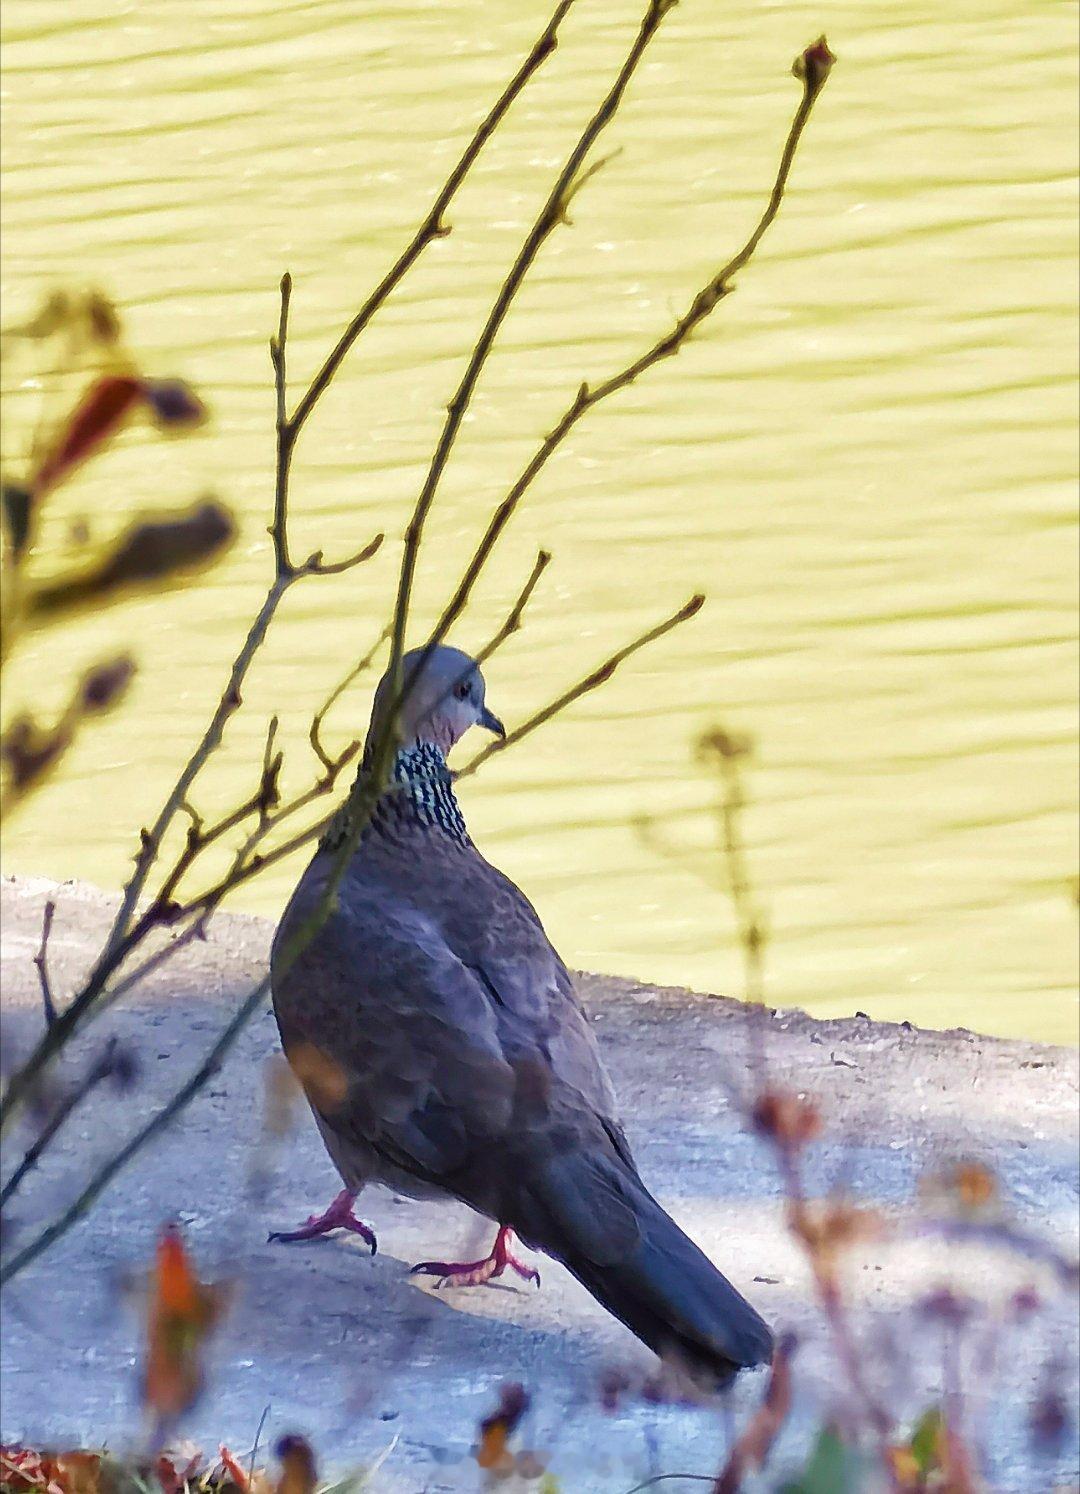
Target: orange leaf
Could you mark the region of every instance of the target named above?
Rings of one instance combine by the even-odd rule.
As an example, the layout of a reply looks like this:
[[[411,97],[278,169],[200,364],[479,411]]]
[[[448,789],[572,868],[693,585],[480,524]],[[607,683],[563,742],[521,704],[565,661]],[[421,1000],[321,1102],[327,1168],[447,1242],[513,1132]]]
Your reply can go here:
[[[226,1445],[220,1445],[219,1454],[223,1467],[239,1490],[246,1491],[248,1487],[248,1478],[244,1471],[238,1464]]]
[[[148,1314],[144,1396],[148,1405],[165,1418],[176,1417],[194,1404],[202,1385],[202,1354],[204,1341],[222,1312],[226,1295],[225,1288],[201,1283],[194,1273],[176,1226],[167,1225],[160,1236],[152,1278]]]
[[[169,1224],[163,1231],[158,1244],[156,1294],[159,1309],[191,1317],[198,1313],[198,1285],[176,1226]]]

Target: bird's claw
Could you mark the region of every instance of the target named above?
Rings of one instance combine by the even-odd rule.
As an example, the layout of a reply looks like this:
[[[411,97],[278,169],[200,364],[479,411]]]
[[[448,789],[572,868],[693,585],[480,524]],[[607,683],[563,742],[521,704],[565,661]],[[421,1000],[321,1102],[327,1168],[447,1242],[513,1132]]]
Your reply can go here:
[[[338,1228],[344,1229],[361,1237],[369,1247],[372,1257],[377,1253],[377,1239],[373,1230],[353,1214],[352,1205],[356,1195],[349,1190],[343,1190],[322,1214],[309,1216],[304,1225],[292,1231],[271,1231],[268,1235],[268,1242],[291,1243],[321,1237]]]
[[[435,1291],[448,1287],[471,1287],[481,1285],[501,1276],[507,1267],[524,1280],[534,1282],[538,1289],[541,1285],[539,1272],[518,1259],[509,1249],[508,1242],[511,1233],[508,1228],[502,1228],[499,1232],[490,1255],[480,1260],[471,1262],[454,1262],[432,1261],[420,1262],[411,1268],[409,1275],[436,1275]]]

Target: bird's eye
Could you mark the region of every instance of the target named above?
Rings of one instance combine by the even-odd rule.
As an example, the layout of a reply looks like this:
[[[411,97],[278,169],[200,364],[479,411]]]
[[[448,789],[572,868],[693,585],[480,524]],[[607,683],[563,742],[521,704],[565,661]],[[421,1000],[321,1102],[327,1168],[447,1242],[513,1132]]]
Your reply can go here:
[[[457,699],[462,700],[466,699],[470,692],[470,686],[468,681],[461,681],[454,687],[454,694]]]

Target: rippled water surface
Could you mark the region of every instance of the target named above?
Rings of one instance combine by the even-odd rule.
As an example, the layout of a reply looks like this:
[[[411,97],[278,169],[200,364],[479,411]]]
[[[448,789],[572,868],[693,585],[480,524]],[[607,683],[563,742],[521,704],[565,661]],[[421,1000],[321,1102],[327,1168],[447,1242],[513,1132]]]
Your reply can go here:
[[[489,700],[510,723],[700,587],[709,607],[588,700],[462,787],[475,838],[529,891],[569,963],[729,992],[741,982],[712,814],[717,788],[693,755],[696,737],[718,720],[757,739],[746,826],[754,882],[770,913],[769,990],[774,1002],[1069,1040],[1076,1034],[1076,921],[1065,882],[1076,869],[1076,37],[1072,6],[1028,3],[684,4],[669,17],[606,143],[620,152],[578,198],[509,318],[433,511],[420,573],[418,626],[435,613],[487,515],[582,378],[600,378],[657,336],[755,219],[797,94],[789,60],[824,25],[840,61],[809,130],[781,219],[734,295],[687,350],[581,424],[518,515],[456,641],[479,644],[505,612],[540,544],[556,555],[522,632],[491,665]],[[133,842],[195,737],[268,577],[273,407],[267,352],[281,270],[295,275],[291,375],[299,386],[408,236],[456,154],[547,16],[537,0],[273,4],[265,0],[7,0],[2,280],[8,324],[55,284],[98,283],[115,295],[150,369],[187,375],[213,404],[214,422],[195,439],[165,445],[134,429],[71,488],[70,505],[102,533],[133,505],[180,502],[212,487],[240,511],[244,532],[230,559],[184,596],[132,603],[24,654],[8,688],[60,693],[73,672],[116,642],[136,638],[143,671],[130,708],[85,737],[59,781],[5,837],[6,867],[119,883]],[[434,246],[361,343],[313,420],[294,469],[297,546],[343,553],[382,527],[399,536],[448,397],[489,302],[550,179],[637,25],[633,0],[578,0],[559,47],[453,209],[453,235]],[[242,793],[270,709],[280,710],[292,779],[303,781],[306,722],[327,688],[377,632],[395,585],[396,541],[368,568],[294,590],[199,803],[209,811]],[[248,905],[273,914],[300,869],[291,863],[251,889]],[[342,735],[367,719],[362,685],[334,717]],[[14,429],[30,393],[9,384]]]

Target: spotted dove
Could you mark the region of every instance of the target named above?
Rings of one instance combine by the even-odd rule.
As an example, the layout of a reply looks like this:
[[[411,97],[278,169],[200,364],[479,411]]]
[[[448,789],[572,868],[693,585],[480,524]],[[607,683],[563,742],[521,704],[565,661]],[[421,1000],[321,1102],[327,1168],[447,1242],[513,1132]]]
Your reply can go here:
[[[486,707],[483,676],[467,654],[442,645],[421,665],[398,717],[398,748],[391,776],[346,870],[332,913],[295,963],[284,971],[281,951],[319,902],[338,847],[349,833],[349,805],[340,811],[298,884],[279,926],[272,960],[274,1005],[284,1050],[303,1082],[320,1132],[346,1187],[326,1212],[281,1239],[307,1238],[345,1225],[375,1245],[374,1234],[351,1211],[357,1192],[373,1181],[411,1197],[454,1196],[497,1223],[499,1231],[491,1256],[473,1263],[427,1262],[416,1268],[455,1284],[474,1285],[510,1269],[534,1276],[510,1251],[511,1232],[562,1262],[596,1299],[657,1353],[674,1357],[695,1375],[715,1384],[770,1358],[773,1339],[764,1321],[649,1194],[637,1171],[591,1026],[563,964],[524,893],[482,856],[469,837],[445,758],[457,740],[475,723],[501,735],[504,728]],[[385,677],[376,692],[367,752],[389,709],[391,686]],[[418,650],[403,660],[406,680],[419,661]]]

